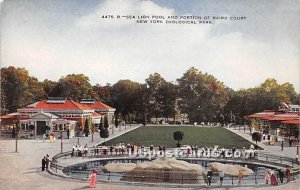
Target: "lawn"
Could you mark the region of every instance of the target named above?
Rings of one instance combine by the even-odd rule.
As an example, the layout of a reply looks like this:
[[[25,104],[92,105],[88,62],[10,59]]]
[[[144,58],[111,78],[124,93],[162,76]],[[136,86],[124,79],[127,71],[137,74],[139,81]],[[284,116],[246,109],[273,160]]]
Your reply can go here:
[[[145,127],[141,127],[111,140],[106,142],[106,145],[114,145],[120,143],[131,143],[135,144],[139,146],[143,145],[146,146],[154,145],[155,146],[164,145],[168,147],[176,147],[176,142],[173,138],[173,133],[176,131],[182,131],[184,134],[183,141],[180,143],[183,145],[191,145],[195,144],[199,147],[203,147],[210,146],[219,145],[219,147],[230,148],[234,147],[239,148],[245,147],[249,148],[251,144],[250,142],[227,130],[223,128],[215,127],[199,127],[177,126],[147,126]]]

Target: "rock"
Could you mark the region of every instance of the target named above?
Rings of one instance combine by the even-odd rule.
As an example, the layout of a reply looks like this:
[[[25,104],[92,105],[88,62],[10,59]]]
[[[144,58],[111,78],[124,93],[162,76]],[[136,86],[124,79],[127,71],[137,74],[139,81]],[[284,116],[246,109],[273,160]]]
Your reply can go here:
[[[136,164],[132,163],[108,163],[110,164],[106,164],[103,168],[103,171],[106,172],[117,172],[119,173],[126,172],[130,171],[136,167]]]
[[[236,176],[238,176],[239,171],[241,170],[244,176],[253,174],[253,171],[251,169],[238,165],[224,164],[216,162],[213,162],[208,164],[208,168],[209,166],[213,172],[220,172],[218,171],[222,170],[224,174]]]
[[[158,158],[152,161],[141,163],[136,164],[130,163],[110,163],[104,166],[103,170],[113,172],[125,172],[121,180],[127,181],[146,182],[161,183],[165,182],[170,183],[180,183],[191,184],[205,184],[206,175],[201,165],[195,164],[191,164],[187,162],[178,160],[174,158]]]

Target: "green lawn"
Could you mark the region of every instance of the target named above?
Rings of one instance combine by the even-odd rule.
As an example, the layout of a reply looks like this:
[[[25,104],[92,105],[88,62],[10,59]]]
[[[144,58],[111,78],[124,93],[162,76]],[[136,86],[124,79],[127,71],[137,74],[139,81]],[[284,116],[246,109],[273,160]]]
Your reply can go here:
[[[106,142],[106,145],[114,145],[120,143],[128,143],[147,146],[153,145],[155,146],[164,145],[168,147],[176,147],[176,142],[173,138],[173,132],[181,130],[184,134],[182,145],[192,145],[194,144],[200,147],[219,145],[219,147],[230,148],[234,147],[239,148],[245,147],[249,148],[251,144],[250,142],[227,130],[223,128],[211,127],[199,127],[177,126],[147,126],[145,127],[141,127],[137,129],[120,136],[116,138]]]

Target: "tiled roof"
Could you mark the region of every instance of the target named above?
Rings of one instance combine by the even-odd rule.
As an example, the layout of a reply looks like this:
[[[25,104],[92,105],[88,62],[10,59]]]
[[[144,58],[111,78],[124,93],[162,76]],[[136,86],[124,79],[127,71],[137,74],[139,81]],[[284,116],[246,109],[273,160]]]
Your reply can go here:
[[[95,101],[94,103],[81,103],[93,109],[113,109],[113,108],[99,101]]]
[[[83,104],[78,103],[72,100],[67,100],[63,103],[50,103],[46,101],[48,100],[42,100],[33,104],[31,104],[20,109],[20,110],[29,109],[33,109],[50,110],[91,110],[91,108]]]

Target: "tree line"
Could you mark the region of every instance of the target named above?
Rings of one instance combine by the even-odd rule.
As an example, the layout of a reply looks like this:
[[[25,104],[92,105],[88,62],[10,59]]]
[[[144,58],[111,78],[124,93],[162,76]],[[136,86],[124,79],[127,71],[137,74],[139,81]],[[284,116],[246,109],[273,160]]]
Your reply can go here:
[[[299,104],[300,95],[296,93],[293,85],[289,83],[279,84],[275,79],[269,78],[264,82],[258,86],[246,89],[241,89],[236,91],[226,86],[212,75],[204,73],[193,67],[187,70],[175,83],[167,81],[158,73],[151,74],[146,78],[144,84],[129,80],[120,80],[113,85],[109,84],[103,85],[98,84],[91,85],[88,77],[83,74],[71,74],[62,77],[57,81],[53,81],[46,79],[40,82],[37,78],[29,75],[28,71],[24,68],[16,68],[12,66],[1,68],[1,115],[14,112],[19,108],[48,97],[67,97],[77,101],[81,99],[98,99],[104,103],[116,108],[116,113],[117,121],[121,119],[129,123],[134,122],[146,122],[151,118],[174,118],[179,109],[181,113],[188,114],[190,122],[232,122],[243,123],[245,114],[246,115],[268,109],[277,109],[282,102],[288,103]]]

